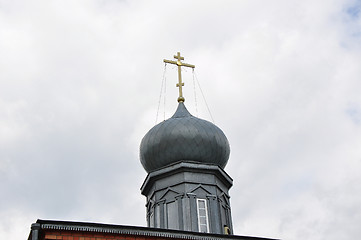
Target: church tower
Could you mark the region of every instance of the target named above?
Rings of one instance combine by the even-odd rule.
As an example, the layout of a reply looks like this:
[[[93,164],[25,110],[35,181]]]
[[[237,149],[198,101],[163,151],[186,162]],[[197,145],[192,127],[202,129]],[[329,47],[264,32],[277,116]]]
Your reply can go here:
[[[181,66],[194,68],[194,65],[181,62],[184,58],[179,53],[173,57],[178,61],[163,60],[164,62],[178,65],[178,85],[179,89],[178,108],[172,117],[154,126],[142,139],[140,147],[140,161],[148,174],[141,188],[141,193],[146,197],[147,219],[148,227],[223,234],[233,234],[232,225],[229,190],[232,186],[233,180],[224,170],[230,154],[230,149],[228,141],[222,130],[212,123],[198,118],[191,115],[186,108],[182,91]]]

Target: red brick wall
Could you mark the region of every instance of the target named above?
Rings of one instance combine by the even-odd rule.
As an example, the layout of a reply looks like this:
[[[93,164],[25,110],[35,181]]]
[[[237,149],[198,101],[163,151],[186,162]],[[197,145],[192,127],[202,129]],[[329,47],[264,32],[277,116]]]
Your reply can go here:
[[[78,231],[77,232],[71,231],[56,231],[46,230],[44,236],[40,237],[40,239],[45,240],[166,240],[167,238],[144,237],[139,236],[123,235],[119,234],[97,233],[82,232]]]

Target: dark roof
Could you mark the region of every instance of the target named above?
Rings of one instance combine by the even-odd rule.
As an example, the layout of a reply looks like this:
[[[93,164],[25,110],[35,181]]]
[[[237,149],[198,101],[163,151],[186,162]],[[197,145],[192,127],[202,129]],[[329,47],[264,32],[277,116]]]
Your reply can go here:
[[[71,231],[92,232],[101,233],[120,234],[137,236],[158,237],[181,239],[194,240],[213,240],[227,239],[250,240],[271,240],[273,239],[265,238],[244,236],[204,233],[185,231],[155,228],[133,226],[121,225],[106,224],[86,222],[61,221],[53,220],[44,220],[38,219],[36,223],[40,227],[40,231],[45,230],[56,230]],[[31,240],[31,232],[29,238]]]
[[[217,165],[223,168],[226,166],[230,153],[230,149],[228,141],[222,130],[212,123],[202,119],[192,116],[186,108],[183,102],[180,102],[174,115],[170,118],[154,126],[143,138],[140,147],[140,160],[143,166],[148,173],[159,169],[180,161],[191,161],[200,163]]]

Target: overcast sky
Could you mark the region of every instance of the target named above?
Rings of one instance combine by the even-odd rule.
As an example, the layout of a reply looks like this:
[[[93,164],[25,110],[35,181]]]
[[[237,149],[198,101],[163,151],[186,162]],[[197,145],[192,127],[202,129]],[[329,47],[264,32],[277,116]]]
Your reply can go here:
[[[171,59],[179,50],[187,63],[196,64],[195,73],[215,122],[225,133],[231,145],[231,155],[226,170],[235,182],[230,192],[233,222],[235,234],[286,239],[332,240],[359,239],[361,232],[361,1],[352,0],[196,1],[120,1],[116,0],[44,1],[0,0],[0,239],[26,239],[30,231],[30,225],[39,218],[146,226],[144,199],[139,190],[146,174],[139,161],[139,144],[146,132],[155,124],[163,74],[166,80],[165,105],[162,97],[158,115],[158,122],[170,117],[177,107],[177,69],[171,65],[164,67],[163,58]],[[183,69],[185,104],[192,114],[211,121],[199,88],[194,86],[192,70]]]

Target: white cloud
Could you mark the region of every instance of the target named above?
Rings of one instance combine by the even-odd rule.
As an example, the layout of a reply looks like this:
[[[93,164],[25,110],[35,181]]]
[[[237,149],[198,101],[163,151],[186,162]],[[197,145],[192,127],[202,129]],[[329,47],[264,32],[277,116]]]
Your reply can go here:
[[[138,160],[138,147],[142,137],[154,124],[163,70],[163,58],[170,59],[178,50],[184,55],[185,61],[196,65],[196,73],[216,122],[225,132],[231,142],[231,157],[226,171],[235,179],[231,192],[234,227],[237,234],[290,239],[353,239],[361,233],[356,223],[361,221],[358,188],[361,182],[358,170],[361,165],[361,122],[360,67],[361,56],[360,39],[360,1],[327,1],[184,1],[178,4],[168,1],[31,1],[0,1],[0,158],[0,183],[2,195],[0,202],[0,238],[26,238],[31,224],[38,218],[72,220],[139,225],[145,225],[145,200],[138,190],[146,174]],[[175,69],[167,65],[167,93],[166,118],[174,112],[176,106]],[[186,105],[195,116],[192,76],[191,70],[184,71]],[[200,93],[197,92],[199,117],[210,119]]]

